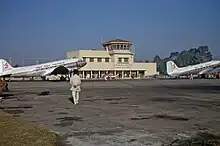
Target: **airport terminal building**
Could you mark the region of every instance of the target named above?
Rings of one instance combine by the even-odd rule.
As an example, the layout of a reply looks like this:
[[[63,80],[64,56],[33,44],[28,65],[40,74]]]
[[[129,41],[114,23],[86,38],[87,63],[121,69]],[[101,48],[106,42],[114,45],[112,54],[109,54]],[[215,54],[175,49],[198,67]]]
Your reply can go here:
[[[135,53],[131,50],[132,43],[129,41],[119,39],[115,39],[104,43],[102,44],[103,48],[103,49],[78,50],[67,52],[67,58],[78,57],[76,58],[81,58],[87,62],[87,65],[81,68],[80,71],[80,76],[84,79],[98,78],[102,78],[105,76],[110,76],[116,78],[138,78],[142,77],[151,76],[158,74],[156,68],[156,63],[140,63],[134,62],[134,57]]]

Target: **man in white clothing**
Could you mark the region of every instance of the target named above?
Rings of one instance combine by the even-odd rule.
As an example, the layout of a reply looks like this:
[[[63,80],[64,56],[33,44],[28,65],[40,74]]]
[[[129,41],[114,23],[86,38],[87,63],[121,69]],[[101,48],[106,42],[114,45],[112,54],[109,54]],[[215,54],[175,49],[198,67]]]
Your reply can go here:
[[[72,92],[72,97],[75,105],[79,103],[79,96],[81,89],[81,79],[79,75],[78,76],[78,71],[79,70],[75,69],[73,70],[73,74],[70,79],[71,89],[70,89]]]
[[[192,81],[193,79],[193,75],[191,73],[190,78]]]

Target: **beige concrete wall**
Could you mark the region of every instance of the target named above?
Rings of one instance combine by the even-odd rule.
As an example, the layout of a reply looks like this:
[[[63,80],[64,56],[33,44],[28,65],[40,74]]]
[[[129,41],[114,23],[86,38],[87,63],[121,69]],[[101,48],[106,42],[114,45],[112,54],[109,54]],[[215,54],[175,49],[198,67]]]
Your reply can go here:
[[[110,70],[114,70],[114,64],[112,63],[98,62],[88,62],[90,63],[86,63],[88,64],[80,69],[82,71],[96,71],[100,70],[105,71]]]
[[[157,73],[157,67],[156,63],[133,63],[132,66],[132,70],[145,70],[145,76],[156,75]]]
[[[97,57],[95,58],[100,57],[109,57],[109,58],[111,57],[107,51],[103,50],[77,50],[73,51],[67,52],[67,58],[69,58],[73,57],[73,56],[82,58],[83,57],[89,57],[87,58],[92,57]]]
[[[77,51],[73,51],[67,52],[67,58],[77,57],[77,58],[81,57],[79,55],[79,50],[75,50]]]
[[[158,74],[156,69],[157,67],[156,68],[156,63],[135,63],[131,64],[118,64],[114,65],[114,70],[125,70],[140,71],[145,71],[145,76],[149,76]]]
[[[129,63],[130,64],[134,62],[134,53],[133,53],[129,50],[113,50],[108,52],[110,53],[112,57],[112,61],[113,60],[115,64],[118,64],[119,58],[122,58],[122,62],[124,62],[124,58],[128,58],[129,60],[128,64]]]
[[[82,57],[109,57],[110,59],[110,56],[108,52],[104,50],[80,50],[79,52],[79,56]]]
[[[129,54],[115,54],[113,55],[112,56],[113,60],[114,58],[114,63],[116,64],[120,63],[119,60],[119,58],[122,58],[122,63],[124,63],[124,58],[128,58],[128,64],[132,64],[133,62],[133,56]]]

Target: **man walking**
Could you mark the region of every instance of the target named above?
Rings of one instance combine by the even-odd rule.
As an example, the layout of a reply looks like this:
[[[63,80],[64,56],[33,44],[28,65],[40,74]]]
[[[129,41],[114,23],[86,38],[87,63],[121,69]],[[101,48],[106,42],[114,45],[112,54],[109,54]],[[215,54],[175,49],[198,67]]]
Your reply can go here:
[[[74,69],[73,72],[73,74],[70,79],[71,89],[70,89],[72,92],[72,97],[75,105],[79,103],[79,95],[81,90],[80,85],[81,87],[81,79],[78,74],[78,69]]]
[[[192,81],[193,79],[193,75],[191,73],[190,78]]]

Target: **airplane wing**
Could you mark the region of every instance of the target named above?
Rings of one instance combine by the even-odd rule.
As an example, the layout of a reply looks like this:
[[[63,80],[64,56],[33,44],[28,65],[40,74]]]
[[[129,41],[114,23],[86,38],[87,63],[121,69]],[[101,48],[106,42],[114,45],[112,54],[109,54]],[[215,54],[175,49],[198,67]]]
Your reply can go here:
[[[216,73],[220,72],[220,68],[216,68],[212,70],[211,69],[210,73]]]
[[[214,70],[213,68],[208,68],[206,69],[205,69],[201,71],[198,73],[199,75],[203,74],[208,73]]]
[[[45,71],[42,75],[42,76],[46,76],[51,74],[56,68],[53,68],[49,69],[45,70]]]
[[[199,74],[210,73],[215,73],[220,72],[220,68],[208,68],[206,69],[205,69],[200,72],[199,73]]]
[[[45,71],[42,75],[42,76],[46,76],[54,74],[67,74],[69,71],[70,70],[62,66],[58,66],[60,67],[57,67],[45,70]]]

